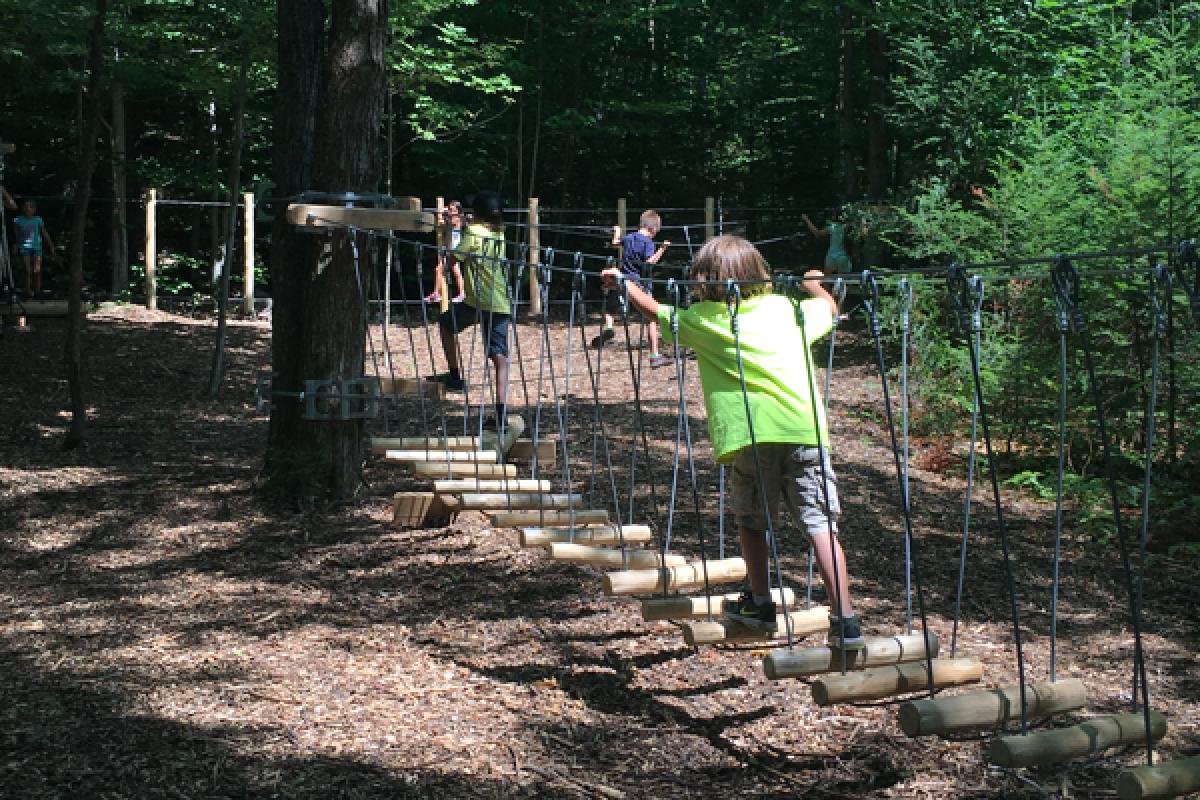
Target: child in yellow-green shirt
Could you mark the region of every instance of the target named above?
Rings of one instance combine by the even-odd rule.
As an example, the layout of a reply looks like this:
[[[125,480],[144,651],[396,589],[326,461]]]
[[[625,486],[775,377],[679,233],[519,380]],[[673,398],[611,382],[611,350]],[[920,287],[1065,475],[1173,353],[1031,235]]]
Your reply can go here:
[[[761,469],[761,483],[772,518],[784,498],[814,546],[818,568],[831,600],[829,645],[849,650],[865,646],[860,623],[853,612],[845,556],[837,537],[837,519],[840,512],[835,476],[827,451],[829,439],[823,403],[813,393],[814,382],[803,347],[831,331],[838,304],[819,282],[820,271],[810,271],[801,285],[811,297],[798,303],[805,331],[799,328],[797,306],[790,298],[772,293],[766,263],[756,248],[742,237],[722,235],[703,245],[692,265],[691,280],[712,282],[697,287],[698,302],[683,310],[659,303],[631,280],[625,283],[631,305],[667,327],[677,320],[680,344],[695,350],[706,406],[709,430],[716,461],[732,466],[733,507],[750,586],[737,601],[725,601],[724,617],[769,633],[777,630],[776,609],[769,590],[767,520],[746,410],[747,400]],[[740,282],[741,301],[737,310],[738,338],[735,344],[726,287],[729,280]],[[602,274],[615,284],[621,273],[613,267]],[[746,388],[744,396],[737,360],[739,348]]]

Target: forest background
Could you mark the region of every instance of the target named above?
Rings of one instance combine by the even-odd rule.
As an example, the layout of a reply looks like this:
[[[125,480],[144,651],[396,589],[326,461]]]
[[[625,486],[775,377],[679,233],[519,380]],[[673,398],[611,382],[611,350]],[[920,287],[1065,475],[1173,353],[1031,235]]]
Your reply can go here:
[[[696,208],[709,195],[719,197],[723,216],[756,240],[804,232],[801,211],[823,223],[842,201],[871,233],[860,245],[863,265],[879,268],[1026,258],[1056,253],[1168,246],[1198,234],[1200,174],[1200,2],[782,2],[418,0],[392,3],[384,162],[392,166],[379,189],[401,195],[460,197],[478,188],[497,189],[515,206],[536,195],[548,209],[585,209],[573,222],[603,222],[619,196],[632,207]],[[95,295],[138,295],[141,195],[154,186],[167,198],[227,201],[234,184],[270,200],[272,113],[276,99],[275,7],[262,3],[160,0],[108,4],[104,52],[98,170],[85,229],[85,276]],[[1193,412],[1200,384],[1194,348],[1196,321],[1182,286],[1165,307],[1159,364],[1148,274],[1134,271],[1084,283],[1082,296],[1097,347],[1099,391],[1117,449],[1122,503],[1139,510],[1152,374],[1161,373],[1155,444],[1157,534],[1164,547],[1195,553],[1200,440]],[[8,160],[6,182],[13,194],[36,197],[52,231],[67,233],[86,136],[88,30],[96,7],[86,3],[19,4],[2,0],[0,59],[6,74],[1,135],[19,148]],[[1010,480],[1051,493],[1058,396],[1058,328],[1047,280],[990,281],[982,355],[984,386]],[[949,438],[965,429],[973,400],[966,351],[943,293],[918,285],[913,346],[919,434]],[[213,264],[222,260],[225,217],[217,208],[161,211],[162,290],[212,292]],[[1070,349],[1069,483],[1099,541],[1111,537],[1094,418],[1080,347]],[[773,265],[787,269],[819,262],[819,244],[799,235],[765,247]],[[1096,259],[1089,268],[1150,267],[1159,257]]]

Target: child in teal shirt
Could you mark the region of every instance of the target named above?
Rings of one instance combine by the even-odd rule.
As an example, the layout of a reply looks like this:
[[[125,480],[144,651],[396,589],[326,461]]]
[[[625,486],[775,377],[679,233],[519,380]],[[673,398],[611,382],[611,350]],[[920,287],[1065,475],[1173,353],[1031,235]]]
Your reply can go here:
[[[773,519],[781,499],[786,500],[814,547],[817,565],[831,601],[830,646],[857,650],[864,646],[860,622],[853,612],[845,556],[836,535],[839,506],[835,475],[827,453],[829,439],[823,405],[811,390],[816,383],[809,374],[811,359],[804,356],[803,347],[831,331],[838,304],[819,282],[820,271],[808,272],[802,286],[811,297],[799,304],[805,331],[797,324],[797,308],[789,298],[771,293],[765,261],[753,245],[739,236],[722,235],[703,245],[692,264],[691,279],[711,282],[697,288],[699,300],[684,310],[661,304],[630,280],[625,283],[631,305],[666,327],[678,322],[679,343],[695,350],[705,400],[710,436],[716,461],[733,466],[733,506],[750,587],[737,601],[726,601],[724,617],[766,632],[776,631],[776,609],[769,590],[767,523],[763,495]],[[726,296],[728,281],[762,282],[742,285],[736,343]],[[602,274],[613,283],[621,274],[612,267]],[[745,410],[747,401],[758,463]],[[743,366],[739,375],[738,352]]]

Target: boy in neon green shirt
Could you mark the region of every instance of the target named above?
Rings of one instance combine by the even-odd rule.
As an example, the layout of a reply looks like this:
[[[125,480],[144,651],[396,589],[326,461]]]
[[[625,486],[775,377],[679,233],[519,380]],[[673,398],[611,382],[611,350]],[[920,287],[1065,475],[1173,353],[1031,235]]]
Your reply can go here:
[[[630,303],[645,315],[655,317],[665,328],[678,322],[679,343],[696,351],[715,460],[733,467],[733,505],[750,586],[737,601],[726,601],[724,617],[766,632],[777,630],[776,609],[769,590],[766,504],[773,519],[781,498],[785,498],[814,546],[817,564],[831,601],[830,646],[857,650],[864,646],[860,622],[853,612],[844,553],[836,536],[839,507],[835,476],[826,450],[829,440],[824,408],[812,389],[817,383],[809,373],[811,360],[803,352],[804,345],[831,331],[838,304],[819,282],[820,271],[808,272],[802,286],[812,296],[799,304],[805,332],[797,325],[797,308],[789,298],[770,293],[769,277],[762,255],[744,238],[725,235],[708,241],[693,260],[691,279],[712,282],[696,288],[700,300],[685,310],[658,303],[633,282],[625,282]],[[726,281],[755,282],[741,286],[737,339],[732,330],[733,315],[726,303]],[[612,267],[602,274],[611,283],[619,279],[620,272]]]

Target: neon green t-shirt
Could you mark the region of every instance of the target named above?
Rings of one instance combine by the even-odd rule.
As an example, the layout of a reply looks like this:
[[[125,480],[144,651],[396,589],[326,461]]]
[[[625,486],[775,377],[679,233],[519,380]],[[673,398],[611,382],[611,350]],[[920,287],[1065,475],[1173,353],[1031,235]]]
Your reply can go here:
[[[453,251],[456,259],[464,266],[465,302],[479,310],[510,314],[511,309],[508,297],[505,262],[505,242],[503,233],[479,224],[471,224],[463,233],[459,244]]]
[[[783,295],[767,294],[743,300],[738,314],[740,347],[755,440],[760,443],[787,443],[814,446],[819,442],[814,421],[815,407],[822,445],[829,445],[826,417],[819,393],[814,401],[812,387],[819,389],[815,374],[810,381],[810,357],[806,357],[794,302]],[[738,451],[751,443],[728,308],[722,302],[702,301],[678,312],[679,342],[695,350],[706,405],[710,437],[717,462],[731,463]],[[809,298],[798,304],[803,313],[804,332],[809,344],[830,332],[833,326],[832,308],[823,298]],[[674,307],[660,304],[658,319],[664,331],[670,330]]]

